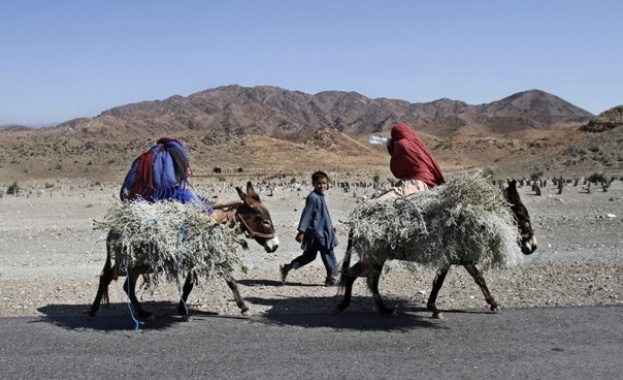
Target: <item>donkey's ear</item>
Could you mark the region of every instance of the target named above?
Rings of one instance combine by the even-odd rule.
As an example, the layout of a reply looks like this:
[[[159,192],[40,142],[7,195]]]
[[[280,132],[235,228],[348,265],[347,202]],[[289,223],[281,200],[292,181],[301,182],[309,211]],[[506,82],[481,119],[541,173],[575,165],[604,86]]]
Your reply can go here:
[[[259,196],[254,189],[254,188],[251,182],[249,181],[247,184],[247,195],[251,197],[257,201],[260,202],[260,200]]]
[[[235,187],[236,190],[238,194],[242,201],[244,201],[246,196],[246,195],[242,190],[240,187]]]
[[[519,194],[517,190],[517,181],[515,180],[511,180],[513,181],[509,181],[508,186],[503,192],[504,198],[508,201],[513,204],[518,204],[516,203],[520,202]]]

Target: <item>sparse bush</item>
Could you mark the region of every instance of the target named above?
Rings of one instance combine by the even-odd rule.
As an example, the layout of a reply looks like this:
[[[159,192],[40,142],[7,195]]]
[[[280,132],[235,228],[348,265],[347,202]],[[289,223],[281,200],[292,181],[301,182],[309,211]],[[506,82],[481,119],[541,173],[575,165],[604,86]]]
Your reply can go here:
[[[602,183],[606,183],[608,182],[606,177],[604,173],[595,172],[590,176],[589,176],[587,180],[592,183],[597,184]]]
[[[494,169],[490,167],[488,167],[482,170],[482,174],[485,178],[490,177],[488,178],[493,178],[495,173]]]
[[[20,190],[18,185],[17,182],[15,182],[7,188],[6,193],[6,194],[10,195],[14,195],[18,194]]]
[[[379,185],[378,184],[380,180],[380,176],[377,174],[376,173],[373,177],[373,182],[375,185]]]
[[[537,181],[543,176],[543,171],[538,171],[530,174],[530,178],[531,180],[536,182]]]

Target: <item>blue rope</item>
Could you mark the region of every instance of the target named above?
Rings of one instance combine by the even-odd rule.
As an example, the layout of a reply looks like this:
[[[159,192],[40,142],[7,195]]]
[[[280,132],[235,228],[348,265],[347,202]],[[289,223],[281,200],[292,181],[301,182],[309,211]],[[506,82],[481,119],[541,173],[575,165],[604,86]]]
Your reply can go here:
[[[128,302],[128,308],[130,312],[131,317],[133,320],[135,324],[135,326],[134,330],[138,330],[140,329],[140,325],[146,323],[135,318],[132,308],[131,299],[130,300],[131,282],[129,276],[128,268],[130,259],[130,249],[131,249],[128,245],[128,256],[126,259],[125,265],[126,273],[127,290]]]
[[[185,316],[184,314],[185,319],[189,315],[189,311],[186,303],[182,295],[180,274],[181,270],[181,267],[179,253],[179,248],[181,244],[185,237],[186,231],[185,223],[181,223],[180,230],[178,234],[176,245],[176,259],[177,267],[176,282],[178,290],[178,294],[180,297],[180,301],[184,306]]]
[[[128,301],[127,303],[130,314],[135,324],[135,330],[139,330],[141,325],[146,323],[137,319],[134,315],[130,297],[131,286],[129,278],[129,263],[131,256],[131,246],[127,246],[127,253],[128,253],[125,264],[126,273],[127,287],[127,293]],[[157,221],[155,219],[151,219],[152,224],[156,224]]]

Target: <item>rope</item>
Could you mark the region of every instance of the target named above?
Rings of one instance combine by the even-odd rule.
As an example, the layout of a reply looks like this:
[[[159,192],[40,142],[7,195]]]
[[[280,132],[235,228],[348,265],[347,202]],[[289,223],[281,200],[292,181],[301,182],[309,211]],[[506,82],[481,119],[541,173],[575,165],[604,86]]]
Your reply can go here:
[[[127,293],[128,302],[127,302],[131,317],[135,324],[135,330],[139,330],[141,325],[146,323],[137,319],[134,315],[131,301],[130,297],[131,291],[131,283],[129,275],[129,263],[132,257],[132,253],[131,244],[128,244],[126,250],[127,248],[127,256],[125,262],[125,270],[126,274],[127,290],[126,295]],[[150,221],[154,224],[158,223],[155,218]],[[139,228],[139,232],[142,227]]]
[[[132,253],[130,244],[127,248],[128,256],[125,261],[126,278],[127,288],[128,303],[128,308],[130,312],[131,317],[135,324],[134,330],[139,330],[141,325],[145,323],[135,318],[133,311],[130,297],[131,287],[131,283],[129,275],[129,263]]]

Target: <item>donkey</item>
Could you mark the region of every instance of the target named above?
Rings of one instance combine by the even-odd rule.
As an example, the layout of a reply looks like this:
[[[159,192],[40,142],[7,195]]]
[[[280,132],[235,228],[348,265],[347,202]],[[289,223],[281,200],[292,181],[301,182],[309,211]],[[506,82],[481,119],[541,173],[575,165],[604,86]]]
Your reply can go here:
[[[357,242],[353,240],[351,230],[344,259],[342,263],[340,285],[345,288],[344,297],[338,307],[339,312],[343,312],[349,305],[352,297],[352,286],[357,277],[363,276],[367,277],[369,289],[372,293],[379,312],[384,315],[389,315],[393,313],[393,309],[386,307],[379,293],[378,287],[383,265],[387,259],[405,259],[398,256],[398,252],[393,252],[388,255],[384,254],[375,257],[375,252],[366,252],[371,258],[364,258],[349,268],[353,245],[357,246]],[[531,255],[537,248],[537,241],[534,235],[528,211],[521,201],[514,179],[502,193],[503,197],[509,204],[520,234],[520,247],[523,255]],[[490,306],[490,311],[497,311],[499,306],[489,290],[482,274],[478,269],[475,264],[457,263],[450,262],[439,267],[433,282],[432,290],[427,303],[427,308],[433,312],[432,318],[441,318],[441,312],[436,306],[436,299],[448,272],[452,264],[462,265],[473,278],[482,291],[486,301]],[[396,251],[400,251],[400,247],[396,247]]]
[[[211,218],[220,223],[239,223],[247,238],[251,238],[263,246],[266,252],[271,253],[276,251],[279,245],[279,241],[274,229],[269,211],[265,208],[250,182],[247,182],[246,194],[238,186],[236,189],[241,201],[229,204],[229,208],[217,209],[217,204]],[[123,288],[130,300],[134,309],[140,318],[148,319],[153,317],[152,313],[145,311],[139,303],[135,293],[136,282],[139,276],[148,273],[151,269],[145,266],[130,266],[125,274],[122,264],[122,246],[119,231],[110,230],[106,239],[107,255],[104,267],[101,275],[95,300],[87,314],[94,318],[99,309],[102,299],[108,300],[108,287],[113,279],[117,279],[118,275],[127,275]],[[186,304],[189,295],[197,281],[197,276],[192,272],[187,274],[183,289],[183,293],[177,309],[182,316],[189,316]],[[226,283],[232,291],[237,305],[245,316],[249,310],[238,289],[236,280],[230,274],[225,277]]]

